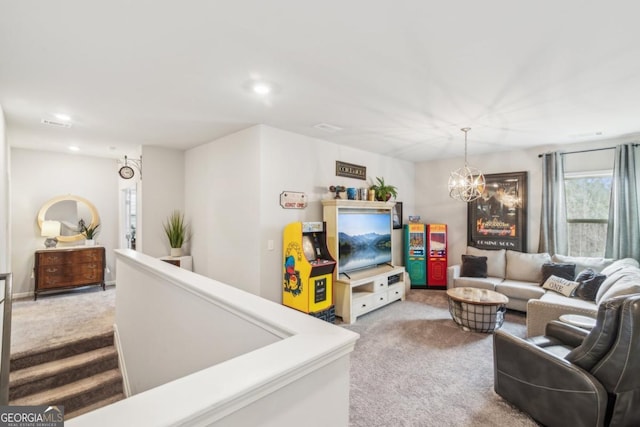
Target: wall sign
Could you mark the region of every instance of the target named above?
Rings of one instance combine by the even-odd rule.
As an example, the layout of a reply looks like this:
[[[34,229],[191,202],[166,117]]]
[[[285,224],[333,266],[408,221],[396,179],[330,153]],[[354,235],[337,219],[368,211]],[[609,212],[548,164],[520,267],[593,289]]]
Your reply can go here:
[[[307,198],[305,193],[302,192],[284,191],[280,195],[280,204],[282,208],[289,209],[303,209],[307,207]]]
[[[336,161],[336,176],[341,176],[359,179],[366,180],[366,167],[339,161]]]

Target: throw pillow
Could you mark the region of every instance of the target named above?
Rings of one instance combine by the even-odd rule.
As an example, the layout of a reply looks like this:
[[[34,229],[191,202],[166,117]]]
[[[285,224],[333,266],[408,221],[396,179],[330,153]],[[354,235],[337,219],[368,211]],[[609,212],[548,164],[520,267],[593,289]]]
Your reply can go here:
[[[481,256],[466,255],[462,255],[462,259],[461,274],[462,277],[472,277],[487,278],[487,257]]]
[[[586,300],[595,301],[598,290],[606,277],[605,275],[597,273],[592,269],[586,269],[578,274],[574,280],[580,284],[576,288],[573,296]]]
[[[542,270],[542,280],[539,284],[544,284],[545,281],[552,275],[563,278],[569,280],[573,280],[575,273],[575,269],[576,265],[568,263],[552,263],[543,263]]]
[[[574,281],[568,280],[552,275],[543,283],[543,288],[551,290],[559,293],[567,297],[571,296],[575,289],[580,283]]]

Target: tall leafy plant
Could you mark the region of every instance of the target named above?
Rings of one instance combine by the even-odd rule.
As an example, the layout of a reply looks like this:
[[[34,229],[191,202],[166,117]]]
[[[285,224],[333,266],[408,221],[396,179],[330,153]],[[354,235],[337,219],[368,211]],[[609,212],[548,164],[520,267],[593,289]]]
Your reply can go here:
[[[87,226],[84,220],[85,219],[80,219],[78,226],[79,232],[88,240],[94,240],[98,233],[98,229],[100,226],[100,224],[92,225]]]
[[[184,220],[184,215],[178,210],[172,211],[172,213],[163,224],[163,227],[169,242],[171,248],[181,248],[188,239],[189,235],[188,227]]]

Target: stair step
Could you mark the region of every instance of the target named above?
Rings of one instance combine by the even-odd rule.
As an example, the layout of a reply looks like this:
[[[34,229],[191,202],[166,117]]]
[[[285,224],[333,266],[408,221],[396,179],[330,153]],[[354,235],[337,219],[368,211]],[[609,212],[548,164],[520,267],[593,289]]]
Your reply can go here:
[[[83,407],[123,392],[122,377],[118,369],[112,369],[84,379],[70,383],[48,390],[26,396],[10,401],[8,405],[15,406],[63,405],[66,412],[73,412]]]
[[[109,346],[68,357],[17,370],[10,373],[9,391],[9,400],[15,399],[44,390],[51,389],[108,370],[118,368],[118,355],[115,346]]]
[[[72,341],[59,343],[53,346],[49,346],[45,345],[39,348],[34,349],[12,354],[10,358],[10,371],[14,371],[28,367],[75,355],[100,348],[114,345],[113,331],[112,330],[90,337],[81,338]]]
[[[66,413],[64,417],[65,421],[69,420],[73,418],[95,410],[114,403],[121,400],[125,399],[125,394],[121,393],[109,397],[105,399],[96,402],[90,405],[82,407],[72,412]]]

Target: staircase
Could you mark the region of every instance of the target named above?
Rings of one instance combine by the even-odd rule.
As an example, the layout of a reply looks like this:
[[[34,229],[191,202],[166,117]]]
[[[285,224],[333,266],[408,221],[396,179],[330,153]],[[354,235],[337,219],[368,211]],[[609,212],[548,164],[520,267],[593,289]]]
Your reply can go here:
[[[120,400],[124,398],[122,378],[118,365],[118,356],[114,343],[113,332],[110,331],[99,335],[53,346],[11,355],[9,390],[9,405],[63,405],[66,420]]]

